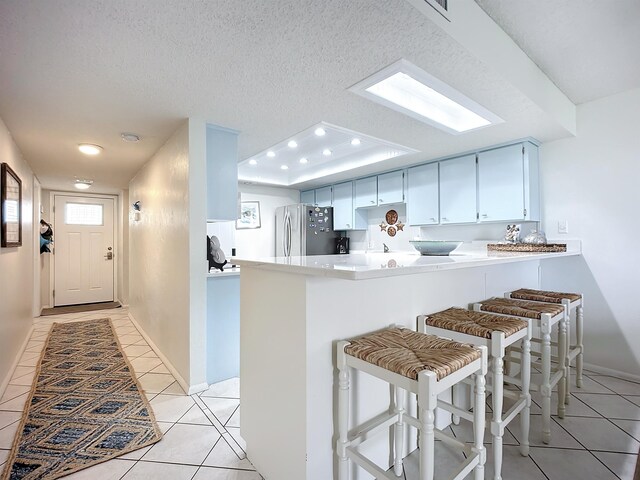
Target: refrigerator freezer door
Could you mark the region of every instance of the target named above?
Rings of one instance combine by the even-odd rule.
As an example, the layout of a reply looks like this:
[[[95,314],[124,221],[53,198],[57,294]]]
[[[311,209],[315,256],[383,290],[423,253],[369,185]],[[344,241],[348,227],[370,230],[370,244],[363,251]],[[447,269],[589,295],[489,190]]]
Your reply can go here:
[[[285,234],[285,220],[288,207],[277,207],[275,217],[275,256],[285,256],[286,247]]]
[[[288,207],[288,218],[287,227],[288,245],[287,256],[298,256],[305,255],[304,250],[304,241],[302,227],[302,215],[304,211],[304,205],[293,205]]]

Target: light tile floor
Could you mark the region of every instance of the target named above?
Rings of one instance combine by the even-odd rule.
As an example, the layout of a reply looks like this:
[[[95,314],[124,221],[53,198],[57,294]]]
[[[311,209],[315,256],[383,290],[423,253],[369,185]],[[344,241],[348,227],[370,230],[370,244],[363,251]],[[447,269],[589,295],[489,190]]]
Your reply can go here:
[[[35,367],[52,323],[77,321],[108,317],[112,319],[118,336],[165,435],[159,443],[66,477],[72,480],[166,479],[177,480],[258,480],[263,479],[245,457],[243,441],[239,433],[239,380],[233,379],[214,385],[200,394],[188,396],[132,324],[125,308],[36,318],[33,334],[10,383],[0,401],[0,470],[4,467],[35,372]],[[552,416],[552,441],[548,446],[541,443],[540,420],[540,395],[533,394],[530,443],[532,447],[528,457],[520,456],[518,449],[521,432],[517,420],[511,424],[505,437],[503,478],[518,480],[632,480],[638,450],[640,446],[640,384],[587,371],[582,389],[573,388],[571,400],[565,419]],[[444,476],[462,457],[441,442],[437,442],[437,478]],[[467,442],[473,439],[470,424],[464,422],[457,426],[449,427],[449,432]],[[417,456],[415,451],[405,461],[405,480],[417,479]],[[490,435],[486,435],[488,454],[486,478],[492,478]],[[555,412],[555,397],[551,408]]]
[[[69,322],[110,317],[113,322],[117,335],[159,423],[165,437],[156,444],[65,477],[71,480],[134,480],[138,479],[181,480],[263,480],[245,456],[244,443],[239,434],[239,379],[233,379],[215,385],[198,395],[187,396],[169,371],[140,334],[130,320],[126,308],[35,318],[34,331],[9,385],[0,400],[0,472],[4,468],[35,373],[35,367],[53,322]]]

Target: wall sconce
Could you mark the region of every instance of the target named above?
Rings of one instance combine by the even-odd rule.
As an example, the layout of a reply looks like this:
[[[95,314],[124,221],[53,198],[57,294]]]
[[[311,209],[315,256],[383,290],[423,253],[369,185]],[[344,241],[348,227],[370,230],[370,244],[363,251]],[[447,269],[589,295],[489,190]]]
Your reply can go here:
[[[136,202],[132,204],[133,210],[133,220],[136,222],[140,221],[141,217],[141,203],[140,201],[136,201]]]

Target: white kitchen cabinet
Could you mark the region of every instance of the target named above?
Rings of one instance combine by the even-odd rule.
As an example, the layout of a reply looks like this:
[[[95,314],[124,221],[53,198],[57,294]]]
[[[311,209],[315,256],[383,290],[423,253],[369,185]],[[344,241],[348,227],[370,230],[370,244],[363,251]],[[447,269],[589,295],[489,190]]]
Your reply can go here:
[[[431,225],[439,223],[439,164],[437,162],[410,168],[408,169],[407,174],[408,179],[407,186],[407,196],[406,200],[407,208],[407,223],[410,225]]]
[[[378,189],[378,205],[383,205],[404,202],[404,171],[396,171],[377,176]]]
[[[537,146],[527,142],[520,144],[512,145],[478,153],[478,210],[480,222],[489,222],[519,220],[535,221],[539,220]]]
[[[476,156],[473,154],[440,162],[440,224],[465,223],[475,223],[477,219],[476,192]]]
[[[368,207],[377,206],[377,176],[360,179],[355,181],[355,198],[354,200],[355,208]]]
[[[300,203],[314,205],[315,203],[315,190],[308,190],[306,191],[302,191],[300,195]]]
[[[326,187],[323,187],[315,190],[315,203],[319,206],[325,207],[332,206],[332,189],[331,185]]]
[[[339,184],[333,186],[333,212],[334,230],[347,230],[366,229],[367,223],[367,217],[366,212],[354,210],[354,182],[350,181]]]

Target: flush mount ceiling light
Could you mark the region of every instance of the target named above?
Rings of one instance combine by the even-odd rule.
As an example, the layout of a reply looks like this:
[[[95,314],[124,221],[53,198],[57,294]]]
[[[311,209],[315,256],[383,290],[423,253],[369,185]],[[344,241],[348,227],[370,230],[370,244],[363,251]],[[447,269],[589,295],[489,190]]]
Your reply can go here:
[[[77,179],[79,180],[76,180],[74,185],[76,189],[85,190],[91,187],[94,181],[90,180],[83,180]]]
[[[320,122],[279,141],[260,152],[254,153],[238,164],[238,180],[268,185],[293,186],[314,179],[336,174],[416,152],[417,150],[324,122]],[[316,135],[320,129],[324,131],[324,135]]]
[[[428,124],[453,134],[458,134],[503,122],[503,120],[491,112],[452,87],[405,60],[400,60],[353,86],[349,90],[357,94]]]
[[[132,133],[122,133],[121,136],[122,140],[126,142],[132,143],[136,143],[140,141],[140,136],[137,135]]]
[[[317,136],[324,136],[326,133],[325,129],[321,127],[319,127],[315,129],[314,134]]]
[[[79,151],[87,155],[98,155],[103,149],[101,146],[93,144],[83,143],[78,145],[78,147]]]

